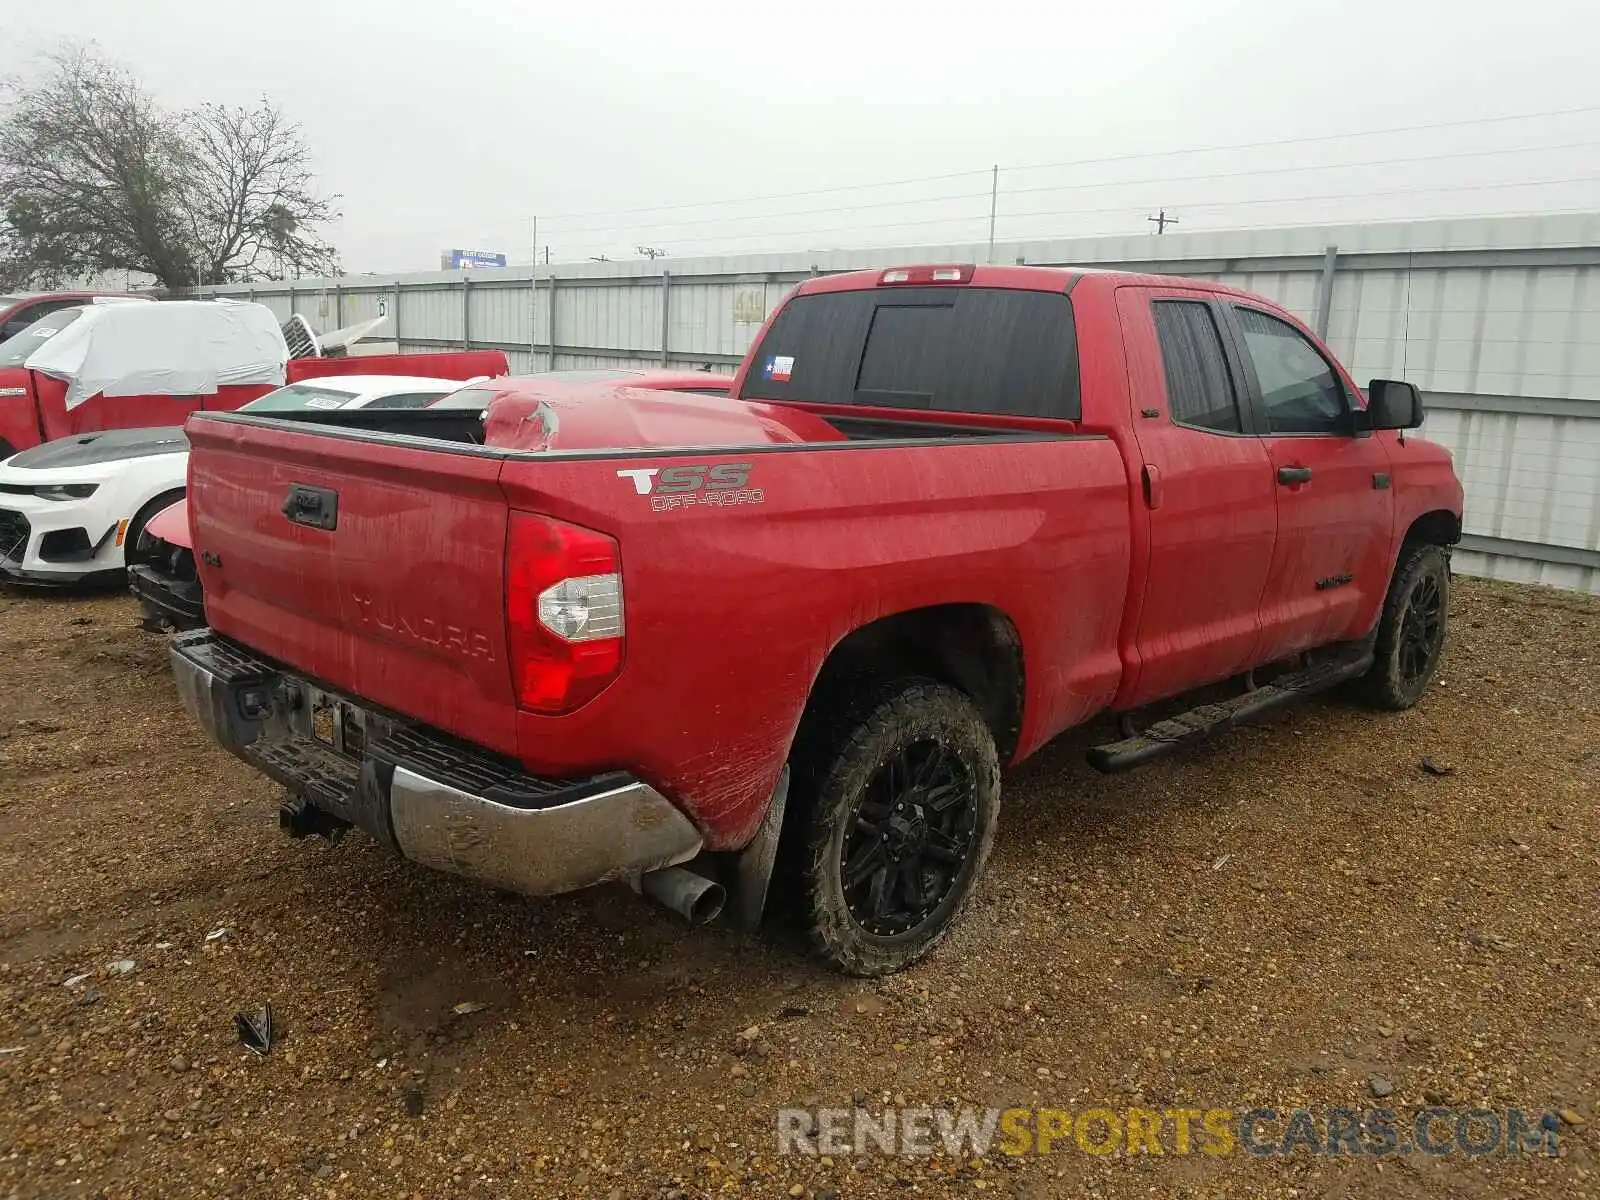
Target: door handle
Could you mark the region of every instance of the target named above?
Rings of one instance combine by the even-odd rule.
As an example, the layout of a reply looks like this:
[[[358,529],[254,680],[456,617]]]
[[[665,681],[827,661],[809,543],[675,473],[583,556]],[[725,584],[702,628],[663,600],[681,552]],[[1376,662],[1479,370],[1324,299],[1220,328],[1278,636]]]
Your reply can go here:
[[[309,527],[333,531],[337,524],[338,493],[332,490],[293,483],[280,509],[289,521]]]
[[[1144,464],[1142,471],[1142,487],[1145,503],[1149,509],[1154,510],[1161,506],[1162,498],[1161,477],[1159,468],[1151,464]]]
[[[1312,479],[1313,473],[1312,469],[1308,467],[1279,467],[1277,471],[1277,480],[1280,485],[1293,485],[1307,483]]]

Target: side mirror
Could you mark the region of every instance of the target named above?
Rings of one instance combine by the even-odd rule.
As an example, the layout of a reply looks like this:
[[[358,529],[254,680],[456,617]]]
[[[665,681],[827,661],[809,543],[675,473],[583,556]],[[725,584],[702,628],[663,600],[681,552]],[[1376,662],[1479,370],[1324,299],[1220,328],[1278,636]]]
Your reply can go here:
[[[1369,427],[1376,430],[1389,429],[1410,429],[1419,427],[1424,419],[1420,393],[1414,384],[1394,380],[1376,379],[1369,384],[1367,414]]]

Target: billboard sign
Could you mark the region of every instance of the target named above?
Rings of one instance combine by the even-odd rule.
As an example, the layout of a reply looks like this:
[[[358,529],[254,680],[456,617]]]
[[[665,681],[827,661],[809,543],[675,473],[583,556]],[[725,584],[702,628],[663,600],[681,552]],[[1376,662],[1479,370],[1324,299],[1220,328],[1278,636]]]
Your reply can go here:
[[[448,270],[464,269],[484,267],[504,267],[508,265],[506,253],[481,250],[468,250],[454,249],[441,254],[441,268]]]

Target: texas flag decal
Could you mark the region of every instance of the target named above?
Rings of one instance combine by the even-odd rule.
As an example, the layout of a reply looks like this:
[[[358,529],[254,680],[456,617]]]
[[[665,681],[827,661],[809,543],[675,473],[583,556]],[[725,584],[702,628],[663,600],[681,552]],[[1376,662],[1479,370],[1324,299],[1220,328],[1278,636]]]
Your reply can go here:
[[[766,379],[775,382],[788,382],[791,378],[794,361],[793,356],[775,356],[767,360],[763,373]]]

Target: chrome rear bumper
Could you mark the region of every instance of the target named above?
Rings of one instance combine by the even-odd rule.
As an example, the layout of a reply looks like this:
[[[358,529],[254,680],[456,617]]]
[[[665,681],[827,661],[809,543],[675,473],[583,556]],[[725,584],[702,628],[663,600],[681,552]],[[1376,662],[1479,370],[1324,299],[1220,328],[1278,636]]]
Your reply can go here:
[[[703,841],[692,823],[653,787],[622,772],[575,780],[554,780],[526,775],[516,764],[322,689],[315,682],[289,674],[205,628],[174,637],[170,651],[176,686],[186,708],[220,745],[285,785],[300,802],[364,831],[417,863],[535,896],[569,891],[686,862],[699,852]]]

